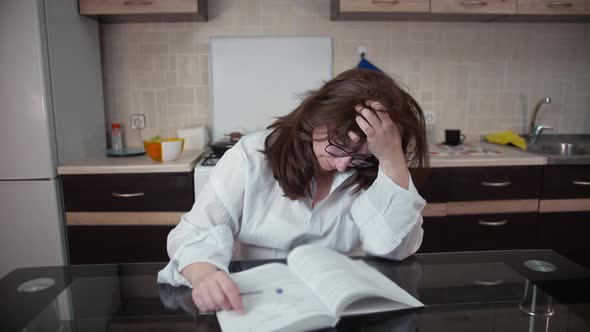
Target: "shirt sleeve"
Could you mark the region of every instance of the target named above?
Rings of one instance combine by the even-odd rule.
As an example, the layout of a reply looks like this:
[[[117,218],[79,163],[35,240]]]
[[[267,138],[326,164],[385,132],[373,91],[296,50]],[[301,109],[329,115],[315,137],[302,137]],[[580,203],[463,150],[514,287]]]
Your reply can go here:
[[[240,147],[237,145],[225,153],[213,170],[210,179],[198,196],[190,212],[183,215],[180,222],[170,233],[167,240],[167,248],[170,261],[165,268],[158,273],[158,283],[164,283],[177,286],[182,285],[192,287],[180,272],[188,265],[198,262],[207,262],[226,272],[232,256],[234,240],[240,230],[243,207],[244,187],[244,159]]]
[[[355,224],[359,227],[361,240],[363,248],[366,253],[387,258],[401,260],[415,253],[421,245],[423,235],[421,211],[426,204],[425,200],[419,195],[410,177],[407,190],[399,186],[379,168],[378,176],[372,185],[357,198],[351,207],[351,214]]]

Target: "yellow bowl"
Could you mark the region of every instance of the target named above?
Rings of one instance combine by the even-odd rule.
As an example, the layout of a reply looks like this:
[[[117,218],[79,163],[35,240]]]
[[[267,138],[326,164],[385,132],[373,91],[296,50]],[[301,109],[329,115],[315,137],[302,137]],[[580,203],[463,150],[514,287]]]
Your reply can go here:
[[[145,141],[143,142],[146,153],[150,156],[150,158],[156,161],[171,161],[175,160],[179,158],[183,150],[184,144],[184,138],[167,138],[162,141],[158,141],[154,142],[150,141]]]

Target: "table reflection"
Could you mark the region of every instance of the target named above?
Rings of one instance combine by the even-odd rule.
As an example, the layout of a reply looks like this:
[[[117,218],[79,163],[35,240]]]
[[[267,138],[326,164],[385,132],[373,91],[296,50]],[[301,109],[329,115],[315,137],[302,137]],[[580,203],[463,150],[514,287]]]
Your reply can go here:
[[[427,332],[468,331],[547,332],[551,331],[584,332],[590,331],[590,295],[588,289],[590,272],[549,251],[520,251],[501,253],[477,253],[417,255],[402,262],[393,262],[378,258],[364,257],[365,262],[377,269],[427,306],[425,308],[342,318],[336,327],[324,331],[414,331]],[[4,328],[18,325],[16,320],[6,320],[0,327],[1,331],[160,331],[220,331],[215,315],[199,313],[192,301],[190,288],[156,284],[156,272],[164,266],[160,263],[62,267],[49,276],[57,282],[49,288],[26,294],[28,306],[36,305],[35,297],[52,292],[56,294],[51,301],[37,303],[43,306],[18,329]],[[15,290],[26,281],[48,276],[46,267],[30,270],[17,282],[13,282],[14,294],[3,291],[13,301],[12,306],[17,308],[23,295]],[[553,263],[560,268],[552,272],[532,272],[522,264],[529,259],[543,259]],[[269,262],[233,262],[230,268],[233,273]],[[0,285],[7,285],[9,277],[0,281]],[[23,310],[15,310],[14,316]]]

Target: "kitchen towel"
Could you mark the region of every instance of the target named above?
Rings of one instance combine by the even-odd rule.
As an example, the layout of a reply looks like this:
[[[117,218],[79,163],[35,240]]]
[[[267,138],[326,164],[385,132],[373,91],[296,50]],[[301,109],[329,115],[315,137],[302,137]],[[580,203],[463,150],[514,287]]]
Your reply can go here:
[[[526,142],[524,138],[510,130],[498,133],[493,133],[485,136],[485,139],[489,142],[499,144],[510,144],[515,146],[525,151],[527,150]]]

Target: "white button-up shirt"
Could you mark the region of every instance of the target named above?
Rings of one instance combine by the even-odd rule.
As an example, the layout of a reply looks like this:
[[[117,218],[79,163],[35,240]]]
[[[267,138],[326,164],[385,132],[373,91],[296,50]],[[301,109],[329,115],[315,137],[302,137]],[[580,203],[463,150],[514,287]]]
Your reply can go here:
[[[286,197],[278,182],[273,176],[265,157],[260,151],[264,149],[264,141],[269,131],[246,135],[232,148],[225,153],[213,170],[209,181],[199,194],[191,211],[185,214],[178,225],[169,233],[167,245],[170,262],[158,275],[158,283],[191,286],[180,273],[186,266],[196,262],[207,262],[226,272],[231,259],[246,259],[285,258],[289,251],[300,245],[314,243],[345,253],[361,252],[393,259],[402,259],[416,252],[421,244],[423,233],[421,212],[426,203],[418,193],[410,178],[408,191],[398,185],[380,170],[375,181],[368,189],[353,193],[354,186],[345,190],[341,188],[354,171],[350,170],[335,175],[328,196],[312,208],[312,198],[292,200]]]

